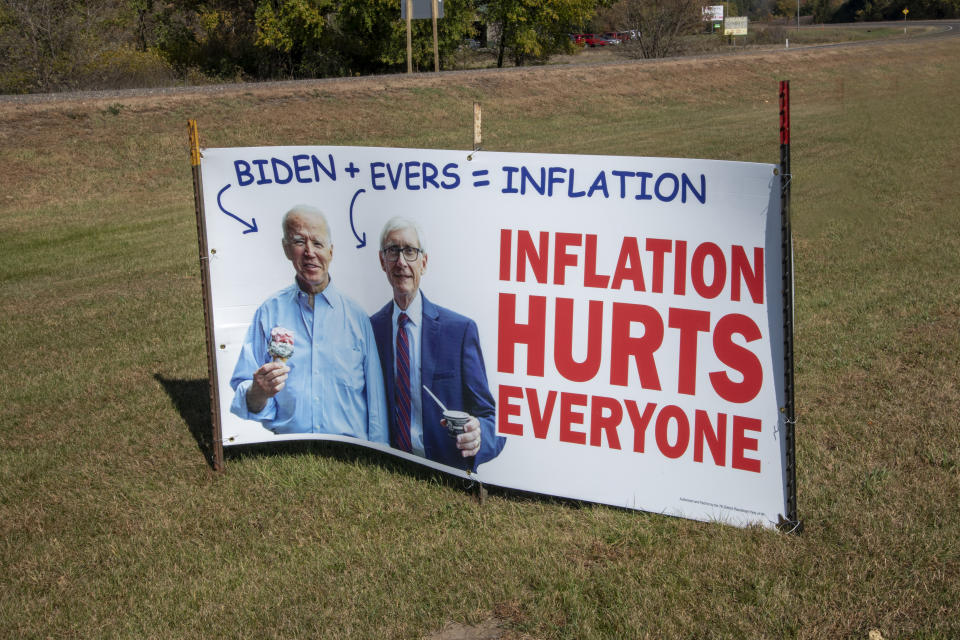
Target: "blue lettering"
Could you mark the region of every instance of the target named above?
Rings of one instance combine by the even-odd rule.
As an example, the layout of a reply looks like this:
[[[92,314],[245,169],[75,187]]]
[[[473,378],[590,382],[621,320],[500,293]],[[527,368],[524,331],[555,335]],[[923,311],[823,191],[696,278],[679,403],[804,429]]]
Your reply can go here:
[[[250,170],[250,164],[243,160],[237,160],[234,162],[235,170],[237,176],[238,186],[246,186],[253,183],[254,178]]]
[[[397,168],[397,172],[395,176],[392,168],[389,164],[386,166],[390,181],[395,191],[398,187],[403,173],[403,164],[401,163]]]
[[[615,176],[619,177],[620,187],[620,198],[623,199],[625,198],[626,190],[625,186],[627,177],[634,177],[636,174],[633,172],[627,171],[615,170],[610,172]]]
[[[700,177],[700,190],[697,191],[688,175],[684,173],[682,175],[683,185],[682,202],[686,203],[688,191],[692,192],[694,196],[701,204],[705,204],[706,196],[706,188],[705,175],[701,174]]]
[[[420,177],[420,173],[417,169],[420,165],[420,163],[416,161],[409,161],[404,164],[406,171],[406,186],[408,190],[420,190],[421,187],[412,183],[410,179]]]
[[[544,195],[545,191],[546,172],[545,168],[540,167],[540,183],[536,182],[533,176],[525,166],[521,168],[521,183],[520,194],[526,194],[526,185],[529,183],[532,188],[540,195]]]
[[[548,195],[552,197],[554,192],[554,185],[563,183],[565,179],[564,176],[557,176],[558,173],[566,173],[566,169],[562,167],[549,167],[549,174]]]
[[[517,167],[503,166],[502,169],[507,175],[507,185],[503,190],[502,188],[502,193],[518,193],[518,189],[513,186],[513,174],[520,170]]]
[[[440,184],[445,189],[453,189],[460,185],[460,177],[455,171],[459,166],[455,163],[449,163],[444,166],[443,173],[445,178],[449,178],[453,181],[449,184],[445,181]]]
[[[424,189],[426,189],[428,185],[432,185],[435,188],[440,188],[439,184],[437,183],[436,178],[439,172],[434,164],[427,162],[422,163],[423,177],[423,181]]]
[[[279,184],[287,184],[293,179],[293,173],[291,167],[280,159],[276,158],[271,158],[271,164],[275,181]],[[279,169],[282,167],[286,172],[285,179],[281,179]]]
[[[273,183],[271,182],[273,181],[266,177],[264,170],[264,166],[268,164],[268,160],[257,159],[259,160],[253,160],[253,164],[257,165],[260,175],[260,179],[256,181],[258,185]]]
[[[319,182],[320,180],[319,174],[321,169],[331,180],[336,180],[336,173],[334,161],[332,154],[328,154],[329,162],[329,169],[323,165],[319,158],[315,156],[311,156],[314,170],[315,181]]]
[[[305,154],[300,155],[296,155],[292,158],[297,181],[301,183],[308,183],[312,181],[308,178],[310,177],[304,178],[302,174],[310,170],[309,163],[305,164],[301,163],[309,160],[309,156]]]
[[[661,201],[668,202],[672,201],[676,196],[679,190],[679,180],[675,174],[671,173],[663,173],[656,181],[654,189],[657,196]],[[668,195],[664,195],[661,191],[661,186],[664,181],[670,179],[673,183],[673,189]]]
[[[374,190],[385,190],[386,186],[378,183],[378,180],[386,176],[382,171],[377,171],[385,166],[383,162],[373,162],[370,164],[371,184]]]
[[[596,178],[589,189],[588,197],[592,197],[596,191],[600,190],[605,198],[609,198],[609,194],[608,192],[605,172],[601,171]]]
[[[568,197],[572,198],[576,198],[581,197],[585,195],[585,191],[574,191],[575,170],[572,167],[569,172],[570,173],[570,177],[568,185]]]
[[[634,175],[641,178],[641,186],[639,194],[635,195],[635,199],[640,200],[652,200],[653,197],[646,192],[647,184],[646,182],[648,177],[649,179],[654,174],[647,172],[638,172]]]

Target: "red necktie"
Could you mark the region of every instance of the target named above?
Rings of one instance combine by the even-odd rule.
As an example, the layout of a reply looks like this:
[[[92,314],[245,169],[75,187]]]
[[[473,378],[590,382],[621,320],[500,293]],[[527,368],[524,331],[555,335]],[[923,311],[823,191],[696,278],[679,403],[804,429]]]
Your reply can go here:
[[[398,327],[396,339],[396,354],[397,358],[395,396],[397,418],[394,439],[397,447],[404,451],[410,452],[412,450],[410,436],[411,404],[409,339],[405,328],[410,319],[405,313],[401,313],[398,318]]]

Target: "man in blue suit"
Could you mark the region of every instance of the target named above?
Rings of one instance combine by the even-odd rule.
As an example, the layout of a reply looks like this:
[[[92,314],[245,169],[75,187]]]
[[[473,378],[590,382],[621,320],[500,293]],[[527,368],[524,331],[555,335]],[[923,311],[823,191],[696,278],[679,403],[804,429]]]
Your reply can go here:
[[[397,216],[388,221],[381,232],[379,260],[393,290],[393,299],[371,317],[386,388],[390,442],[392,446],[449,466],[472,471],[479,465],[497,456],[504,446],[505,438],[495,436],[495,404],[489,389],[476,325],[473,320],[432,303],[419,291],[420,279],[426,270],[428,259],[421,232],[416,222]],[[462,434],[450,436],[440,408],[423,387],[428,387],[447,409],[466,412],[469,416]]]

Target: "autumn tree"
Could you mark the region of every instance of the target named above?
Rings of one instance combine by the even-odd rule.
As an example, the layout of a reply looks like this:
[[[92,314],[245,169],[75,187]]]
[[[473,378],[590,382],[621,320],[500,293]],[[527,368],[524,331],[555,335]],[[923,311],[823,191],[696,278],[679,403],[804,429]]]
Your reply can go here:
[[[682,38],[699,30],[702,23],[702,2],[698,0],[621,0],[625,23],[622,28],[634,32],[637,37],[626,44],[628,54],[644,58],[661,58],[678,53],[682,46]]]
[[[550,54],[572,49],[569,33],[592,18],[598,6],[597,0],[492,0],[479,6],[478,11],[486,22],[497,31],[498,49],[497,67],[502,67],[508,53],[519,67],[530,59],[544,58]]]
[[[335,9],[332,0],[261,0],[257,5],[254,14],[256,33],[255,45],[261,54],[260,65],[270,76],[313,77],[329,74],[333,70],[334,62],[325,56],[324,37],[329,20],[328,16]]]
[[[87,88],[99,88],[155,85],[170,81],[173,70],[157,51],[138,46],[135,35],[136,0],[102,0],[98,3],[79,0],[0,0],[0,91],[5,93],[20,92],[43,92]]]

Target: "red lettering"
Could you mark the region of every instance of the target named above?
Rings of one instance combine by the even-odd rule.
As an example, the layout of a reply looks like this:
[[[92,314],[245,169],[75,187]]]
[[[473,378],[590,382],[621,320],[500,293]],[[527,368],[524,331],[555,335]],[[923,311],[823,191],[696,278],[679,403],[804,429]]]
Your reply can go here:
[[[584,280],[584,287],[601,288],[606,288],[611,278],[606,275],[598,275],[596,272],[597,248],[597,235],[586,234],[584,265],[585,269]]]
[[[732,248],[731,267],[732,277],[731,297],[733,301],[741,301],[741,281],[745,284],[754,303],[763,304],[764,294],[763,282],[764,278],[763,269],[763,247],[754,247],[754,264],[751,268],[744,248],[735,244]]]
[[[733,335],[742,335],[748,343],[761,338],[761,332],[752,319],[742,314],[730,314],[721,318],[714,327],[713,340],[714,351],[718,359],[726,365],[742,374],[743,379],[740,383],[732,381],[726,372],[720,371],[710,373],[709,377],[714,389],[720,397],[730,402],[745,403],[755,398],[761,390],[763,379],[763,374],[761,362],[754,353],[732,341]]]
[[[690,395],[695,395],[696,383],[698,332],[710,332],[710,312],[676,308],[669,308],[669,327],[680,330],[678,385],[678,393]]]
[[[622,386],[628,386],[630,357],[635,359],[642,389],[661,390],[657,369],[653,355],[662,343],[664,332],[663,322],[655,308],[649,306],[624,303],[614,303],[612,312],[611,383]],[[636,321],[644,325],[644,335],[638,339],[631,336],[631,327]]]
[[[511,263],[512,235],[512,231],[508,229],[501,229],[500,236],[500,270],[499,279],[502,281],[509,281],[510,267]]]
[[[675,254],[674,295],[685,295],[686,275],[686,252],[687,242],[679,239],[676,243]]]
[[[665,457],[676,459],[683,455],[689,442],[690,433],[688,420],[682,409],[673,405],[668,405],[661,410],[657,417],[655,429],[655,436],[658,447]],[[669,441],[669,427],[671,419],[677,423],[677,434],[676,441],[672,446]]]
[[[516,323],[516,294],[500,293],[499,298],[498,329],[498,373],[513,373],[515,368],[514,358],[516,345],[523,344],[527,346],[527,375],[544,376],[545,347],[546,296],[529,296],[528,324]]]
[[[673,242],[667,239],[660,239],[648,238],[646,242],[646,250],[654,253],[653,270],[653,280],[652,291],[656,293],[662,293],[664,281],[664,268],[665,254],[671,251]]]
[[[528,406],[530,413],[532,426],[535,437],[541,439],[545,439],[548,432],[557,395],[557,391],[548,391],[545,408],[541,412],[539,399],[536,389],[526,388]]]
[[[719,246],[712,242],[708,242],[699,245],[693,254],[691,266],[691,277],[694,288],[698,294],[707,299],[718,297],[724,288],[726,277],[726,262],[722,251]],[[708,256],[712,260],[712,282],[708,284],[705,280],[705,262]]]
[[[602,444],[602,433],[606,432],[607,441],[610,448],[619,450],[621,448],[617,432],[617,428],[622,421],[623,413],[620,403],[616,399],[600,396],[592,396],[591,401],[590,445],[599,448]]]
[[[633,282],[634,291],[644,291],[645,287],[640,255],[636,237],[625,237],[622,243],[611,286],[614,289],[620,289],[624,280],[629,280]]]
[[[568,233],[557,233],[555,237],[555,251],[556,253],[554,267],[554,284],[565,285],[565,269],[569,266],[575,266],[577,263],[577,255],[573,254],[567,253],[567,249],[572,246],[580,246],[582,237],[578,234]]]
[[[639,411],[637,403],[631,400],[624,401],[634,432],[634,445],[633,450],[638,453],[644,453],[645,432],[649,424],[657,405],[654,403],[647,403],[642,414]]]
[[[758,442],[756,438],[747,437],[744,431],[753,431],[760,432],[762,427],[761,421],[757,419],[734,416],[733,421],[732,448],[732,468],[759,473],[761,469],[761,461],[753,458],[748,458],[744,455],[744,451],[758,451]]]
[[[589,301],[589,311],[588,326],[586,331],[588,344],[586,360],[578,363],[573,357],[573,319],[574,299],[558,298],[556,301],[554,355],[557,371],[566,379],[577,382],[583,382],[593,379],[599,370],[602,356],[603,302],[594,300]]]
[[[537,282],[543,284],[547,283],[547,278],[549,259],[549,232],[539,232],[539,249],[535,247],[529,231],[518,230],[517,239],[517,249],[516,282],[526,282],[527,265],[529,265]]]
[[[587,396],[583,394],[565,393],[560,393],[560,432],[559,437],[560,441],[565,442],[582,445],[586,443],[586,433],[572,430],[573,425],[583,424],[584,413],[580,412],[574,411],[573,407],[586,407],[587,403]]]
[[[521,410],[520,406],[509,402],[513,399],[518,399],[523,397],[523,392],[522,388],[500,384],[498,396],[498,433],[502,434],[523,436],[523,425],[509,421],[510,417],[515,416],[520,416]]]
[[[698,409],[695,413],[694,438],[694,449],[693,458],[695,462],[703,462],[704,443],[708,446],[714,462],[718,466],[724,466],[726,449],[726,414],[718,413],[716,430],[715,431],[708,414],[704,411]]]

